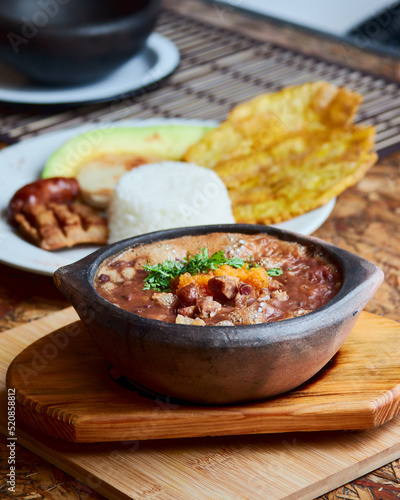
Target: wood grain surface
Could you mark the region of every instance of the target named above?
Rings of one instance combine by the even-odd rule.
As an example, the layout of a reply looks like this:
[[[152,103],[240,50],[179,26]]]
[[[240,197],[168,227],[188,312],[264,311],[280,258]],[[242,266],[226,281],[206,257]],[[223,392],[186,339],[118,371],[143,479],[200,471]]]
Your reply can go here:
[[[379,162],[368,174],[363,181],[340,196],[331,217],[314,234],[369,259],[384,269],[386,276],[384,283],[367,306],[365,310],[400,321],[400,235],[398,229],[400,209],[400,154],[396,154]],[[0,265],[0,330],[4,331],[10,328],[44,316],[69,305],[55,288],[50,278],[38,276]],[[4,498],[15,498],[23,496],[41,499],[46,498],[62,499],[88,498],[99,499],[103,497],[56,467],[44,461],[32,453],[18,446],[19,467],[17,473],[18,494],[13,495],[6,492]],[[400,461],[396,460],[375,471],[364,476],[360,469],[360,478],[320,497],[324,500],[349,499],[374,500],[398,498],[400,491]],[[4,490],[6,483],[7,461],[6,439],[0,436],[0,468],[2,472],[0,478],[0,492]],[[98,486],[93,478],[92,488]]]
[[[359,184],[341,195],[331,216],[315,235],[356,253],[380,266],[386,273],[385,282],[367,306],[366,310],[400,322],[400,234],[399,229],[400,207],[400,153],[380,161]],[[269,29],[266,24],[240,16],[229,10],[211,9],[195,7],[193,2],[185,0],[175,0],[170,3],[176,6],[177,11],[187,9],[195,16],[206,16],[208,21],[221,24],[239,32],[244,30],[252,36],[262,40],[272,37],[272,41],[309,53],[338,62],[338,67],[352,65],[399,80],[398,64],[390,60],[371,59],[369,54],[359,51],[356,55],[341,44],[333,44],[329,46],[314,38],[306,40],[295,32]],[[153,106],[146,107],[146,98],[136,101],[132,99],[116,101],[109,106],[99,104],[74,108],[67,110],[60,108],[0,105],[0,134],[6,127],[8,136],[4,142],[10,143],[10,138],[22,138],[48,129],[83,123],[88,120],[101,120],[106,112],[111,120],[126,117],[152,117],[160,110]],[[85,485],[21,446],[17,446],[18,467],[17,471],[17,485],[15,494],[8,492],[6,486],[8,468],[5,436],[0,435],[0,498],[51,499],[100,499],[105,498],[92,490],[99,485],[94,477],[85,477]],[[69,305],[54,287],[50,278],[36,276],[0,265],[0,332],[47,315]],[[366,475],[360,463],[358,474],[360,478],[320,497],[324,500],[348,499],[353,500],[388,500],[400,497],[400,464],[398,459]],[[221,466],[221,455],[209,455],[202,466],[207,467],[210,475],[216,474]],[[156,486],[148,484],[135,498],[163,498]],[[190,117],[210,117],[203,108],[192,108]],[[162,96],[163,102],[176,102],[176,93],[169,96],[167,88]],[[184,97],[180,96],[178,100],[183,114],[187,117],[187,111],[183,102]],[[197,70],[186,67],[194,61],[184,60],[185,74]],[[347,451],[351,454],[356,451],[358,445],[356,441]],[[398,114],[389,119],[398,124]],[[374,116],[374,109],[370,109],[367,116]],[[286,471],[286,476],[290,476],[290,466]],[[158,470],[152,475],[157,476]]]
[[[46,318],[52,324],[53,332],[34,342],[16,357],[7,372],[7,386],[16,390],[18,422],[57,438],[74,442],[99,442],[129,440],[170,439],[174,438],[311,431],[369,429],[380,426],[398,414],[400,405],[400,324],[382,317],[363,312],[346,342],[326,367],[308,382],[287,394],[254,404],[210,407],[172,401],[167,397],[152,397],[124,383],[119,383],[111,378],[105,361],[79,322],[72,322],[76,317],[75,311],[69,308],[70,324],[64,327],[51,315]],[[162,411],[163,405],[172,410]],[[14,336],[21,337],[16,330]]]
[[[257,500],[284,498],[294,500],[309,499],[394,458],[400,455],[400,426],[397,418],[380,427],[362,432],[328,432],[294,433],[248,436],[230,436],[182,439],[149,440],[145,441],[122,440],[112,443],[75,444],[63,442],[46,436],[38,431],[28,433],[20,423],[18,432],[19,442],[95,488],[111,500],[119,499],[158,497],[173,500],[189,499],[198,500],[252,499]],[[16,354],[37,339],[52,331],[54,322],[67,325],[70,320],[71,310],[65,310],[4,333],[0,338],[0,399],[2,404],[6,395],[4,390],[6,369]],[[5,432],[5,415],[0,415],[0,431]],[[173,415],[175,410],[165,405],[161,411],[168,411]],[[149,426],[153,422],[149,416]]]
[[[331,217],[314,234],[318,237],[331,241],[372,261],[385,271],[385,282],[367,306],[366,310],[400,322],[400,235],[399,231],[400,201],[400,153],[380,161],[357,186],[349,189],[340,196]],[[0,264],[0,332],[54,312],[69,305],[53,285],[51,278],[36,276]],[[17,494],[3,493],[5,498],[30,497],[34,499],[52,498],[57,499],[99,499],[103,497],[93,491],[94,483],[91,488],[81,483],[55,466],[48,463],[29,451],[17,446],[19,461],[17,473]],[[322,496],[323,500],[349,499],[374,500],[397,498],[400,494],[400,461],[396,460],[366,476],[360,471],[360,478]],[[5,490],[7,475],[7,453],[5,437],[0,437],[0,493]]]

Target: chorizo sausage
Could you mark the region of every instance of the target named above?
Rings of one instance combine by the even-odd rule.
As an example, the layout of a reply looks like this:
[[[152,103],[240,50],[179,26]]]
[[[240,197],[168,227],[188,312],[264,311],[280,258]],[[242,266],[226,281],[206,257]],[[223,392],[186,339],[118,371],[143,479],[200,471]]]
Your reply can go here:
[[[24,186],[15,193],[9,203],[7,213],[9,222],[14,225],[16,224],[15,216],[19,213],[25,212],[28,207],[35,205],[46,205],[49,203],[56,203],[69,204],[77,199],[79,192],[79,186],[78,182],[75,178],[59,177],[53,177],[55,178],[40,179]]]

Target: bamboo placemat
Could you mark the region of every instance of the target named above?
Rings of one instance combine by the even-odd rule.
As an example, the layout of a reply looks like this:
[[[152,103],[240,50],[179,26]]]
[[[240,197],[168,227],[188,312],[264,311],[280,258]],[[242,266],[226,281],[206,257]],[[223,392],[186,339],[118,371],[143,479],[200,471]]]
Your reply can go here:
[[[233,106],[264,92],[273,92],[283,87],[320,79],[325,79],[337,85],[345,85],[362,93],[364,98],[357,120],[377,127],[377,149],[381,156],[397,148],[400,141],[400,85],[380,77],[309,56],[238,33],[231,29],[221,28],[176,12],[166,9],[161,16],[156,30],[172,40],[180,50],[181,62],[177,71],[169,78],[126,98],[118,98],[111,102],[63,108],[48,107],[4,105],[0,109],[0,136],[4,142],[12,142],[44,132],[94,121],[112,121],[129,118],[176,117],[223,120]]]

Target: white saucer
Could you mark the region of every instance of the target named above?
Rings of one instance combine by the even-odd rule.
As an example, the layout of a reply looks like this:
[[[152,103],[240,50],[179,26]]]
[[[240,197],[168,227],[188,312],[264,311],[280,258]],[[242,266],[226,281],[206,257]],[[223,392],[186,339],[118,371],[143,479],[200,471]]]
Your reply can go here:
[[[117,97],[125,96],[160,80],[170,74],[178,66],[180,58],[178,49],[173,42],[159,34],[153,32],[148,39],[143,49],[133,57],[108,76],[96,82],[83,85],[69,87],[51,87],[34,83],[26,79],[22,76],[0,64],[0,101],[25,104],[60,104],[87,103],[111,100]]]

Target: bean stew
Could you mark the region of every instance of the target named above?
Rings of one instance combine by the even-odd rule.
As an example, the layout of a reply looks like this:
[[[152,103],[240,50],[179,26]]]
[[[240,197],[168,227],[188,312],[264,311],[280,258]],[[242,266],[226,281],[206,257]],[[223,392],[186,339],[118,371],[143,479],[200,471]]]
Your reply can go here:
[[[333,298],[340,290],[342,279],[340,271],[319,248],[306,246],[291,242],[286,242],[267,234],[250,235],[233,233],[213,233],[205,235],[183,237],[149,244],[129,249],[102,264],[96,274],[94,284],[96,291],[104,298],[119,307],[148,318],[181,324],[228,326],[263,323],[288,319],[306,314],[321,307]]]

